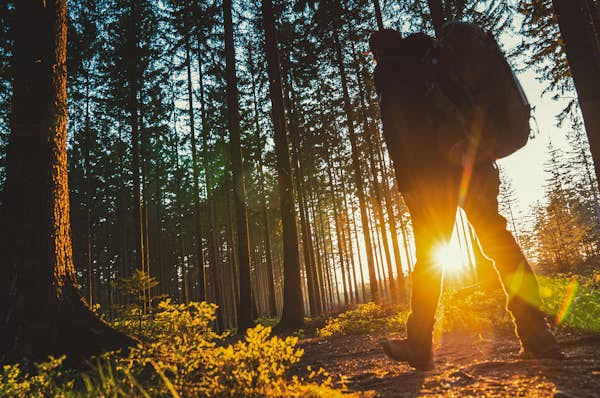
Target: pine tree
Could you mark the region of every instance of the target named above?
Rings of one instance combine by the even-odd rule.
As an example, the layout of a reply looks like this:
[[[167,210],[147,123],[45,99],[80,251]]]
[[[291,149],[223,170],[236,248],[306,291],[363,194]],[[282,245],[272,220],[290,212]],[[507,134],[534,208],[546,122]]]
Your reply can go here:
[[[72,255],[67,174],[67,114],[66,91],[67,79],[66,60],[67,14],[65,1],[55,0],[43,4],[35,1],[19,2],[15,9],[14,29],[15,35],[13,118],[7,165],[6,200],[2,209],[3,229],[3,250],[2,280],[11,288],[2,289],[1,304],[3,321],[0,327],[3,360],[42,359],[49,354],[55,355],[66,354],[75,359],[135,343],[132,339],[112,329],[93,314],[78,291]],[[32,23],[37,30],[29,29]]]
[[[282,327],[299,328],[304,324],[304,310],[300,277],[300,267],[298,249],[298,238],[294,200],[294,189],[292,183],[292,176],[283,97],[282,80],[278,49],[277,35],[273,5],[270,0],[262,0],[262,8],[265,37],[265,50],[269,77],[272,108],[272,116],[275,138],[279,192],[283,226],[284,264],[284,287],[283,310],[280,323]]]
[[[244,330],[252,326],[252,300],[250,276],[250,253],[248,231],[248,218],[245,183],[243,173],[239,105],[236,71],[236,65],[233,34],[232,7],[232,0],[223,0],[224,25],[225,29],[225,46],[226,68],[228,125],[230,137],[231,167],[233,194],[236,217],[238,252],[239,282],[240,295],[238,309],[238,330]]]
[[[594,19],[597,14],[597,5],[586,0],[552,0],[553,8],[560,29],[561,35],[574,84],[576,89],[581,110],[595,167],[596,178],[600,178],[600,116],[596,110],[600,101],[600,26],[595,26]]]

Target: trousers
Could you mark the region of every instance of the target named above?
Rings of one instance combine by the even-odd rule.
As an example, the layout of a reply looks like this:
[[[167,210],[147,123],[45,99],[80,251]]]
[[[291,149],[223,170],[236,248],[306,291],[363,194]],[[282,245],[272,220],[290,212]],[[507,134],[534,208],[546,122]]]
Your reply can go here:
[[[500,183],[499,172],[494,162],[490,161],[474,165],[470,170],[451,166],[445,170],[439,169],[432,173],[416,176],[408,191],[402,193],[411,216],[416,248],[416,261],[412,280],[411,311],[407,326],[408,340],[426,351],[431,349],[432,334],[436,311],[441,291],[443,272],[435,255],[437,246],[448,243],[451,237],[458,207],[464,210],[469,221],[476,231],[483,253],[494,261],[494,266],[498,274],[507,297],[507,307],[512,315],[518,337],[525,348],[542,342],[538,338],[547,327],[545,316],[539,309],[541,302],[537,280],[531,267],[515,239],[507,229],[507,220],[499,214],[498,198]]]

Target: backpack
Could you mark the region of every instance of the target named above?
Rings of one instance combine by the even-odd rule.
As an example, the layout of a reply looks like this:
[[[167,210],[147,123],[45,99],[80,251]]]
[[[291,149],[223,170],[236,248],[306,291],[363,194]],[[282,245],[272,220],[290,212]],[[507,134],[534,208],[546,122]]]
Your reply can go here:
[[[401,39],[397,36],[384,35],[374,36],[377,40],[371,46],[380,49],[374,76],[376,86],[380,99],[383,130],[387,146],[395,164],[404,168],[409,164],[415,169],[421,169],[427,165],[439,163],[440,155],[448,152],[450,147],[464,138],[468,123],[464,112],[471,108],[468,95],[461,86],[453,87],[452,81],[441,77],[437,43],[435,39],[422,33],[416,33]],[[452,92],[452,98],[447,94]]]
[[[391,150],[397,153],[404,152],[404,158],[408,159],[437,147],[437,153],[448,160],[453,160],[451,150],[457,143],[467,140],[482,143],[478,147],[478,157],[498,159],[510,155],[525,145],[529,136],[530,106],[518,81],[492,35],[473,23],[452,22],[444,25],[440,39],[436,40],[421,33],[410,35],[392,44],[386,43],[386,54],[378,63],[375,72],[375,83],[380,96],[386,141]]]
[[[469,93],[471,104],[485,111],[482,129],[483,139],[496,159],[504,158],[525,146],[530,134],[531,107],[519,81],[511,68],[493,35],[475,24],[464,22],[450,22],[443,25],[438,44],[442,58],[439,63],[444,66],[444,75],[453,85],[462,87],[462,91]]]

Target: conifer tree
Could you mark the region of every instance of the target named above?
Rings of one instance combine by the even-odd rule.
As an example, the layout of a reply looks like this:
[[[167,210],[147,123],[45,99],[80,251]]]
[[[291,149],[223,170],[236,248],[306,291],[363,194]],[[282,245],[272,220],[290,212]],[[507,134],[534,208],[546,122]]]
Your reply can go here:
[[[112,329],[92,313],[78,291],[72,254],[67,173],[67,96],[66,91],[67,79],[66,58],[67,16],[66,1],[55,0],[44,3],[36,1],[23,1],[16,4],[14,24],[15,56],[13,60],[15,69],[11,136],[7,157],[6,201],[2,207],[4,257],[0,269],[0,276],[5,285],[0,297],[2,321],[0,325],[1,350],[4,361],[44,359],[48,355],[66,354],[76,359],[107,350],[134,344],[134,340]],[[35,30],[30,29],[31,24],[37,26]]]

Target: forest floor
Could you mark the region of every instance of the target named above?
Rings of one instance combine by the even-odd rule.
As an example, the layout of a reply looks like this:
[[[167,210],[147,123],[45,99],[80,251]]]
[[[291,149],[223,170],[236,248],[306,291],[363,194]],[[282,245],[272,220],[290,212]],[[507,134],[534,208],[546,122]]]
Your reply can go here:
[[[384,335],[360,335],[325,338],[302,338],[297,345],[305,350],[302,361],[295,369],[299,373],[308,366],[317,369],[321,367],[334,377],[345,377],[347,390],[366,397],[408,397],[431,396],[457,397],[474,396],[503,397],[600,397],[600,334],[565,334],[557,336],[567,357],[563,360],[523,360],[517,357],[518,343],[515,337],[509,336],[482,337],[454,334],[437,339],[435,351],[435,370],[426,372],[416,371],[407,365],[389,360],[384,354],[379,344]]]

